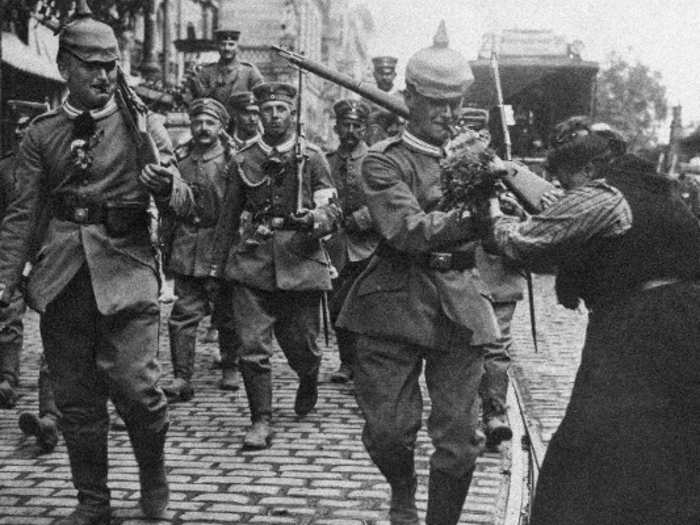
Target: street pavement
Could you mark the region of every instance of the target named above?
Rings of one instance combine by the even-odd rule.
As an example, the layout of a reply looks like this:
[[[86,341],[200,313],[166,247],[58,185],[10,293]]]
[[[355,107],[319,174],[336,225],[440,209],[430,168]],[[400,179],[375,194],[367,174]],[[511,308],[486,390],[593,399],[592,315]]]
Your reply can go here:
[[[338,367],[337,348],[331,334],[330,346],[325,350],[317,410],[302,420],[294,416],[293,405],[298,381],[278,349],[274,360],[274,435],[271,449],[260,451],[241,451],[241,442],[250,422],[244,390],[233,393],[218,390],[220,371],[215,368],[216,345],[199,343],[194,381],[196,393],[192,402],[171,405],[171,426],[166,447],[172,498],[165,520],[144,520],[138,506],[139,491],[136,466],[125,431],[110,431],[110,484],[115,515],[114,525],[176,524],[207,525],[239,523],[341,525],[387,525],[389,488],[367,455],[361,441],[362,419],[350,386],[330,383],[329,374]],[[69,513],[76,502],[63,441],[52,454],[40,455],[33,438],[24,436],[17,426],[17,416],[23,411],[37,411],[37,382],[40,345],[37,315],[30,311],[26,319],[26,335],[19,403],[15,410],[0,410],[0,525],[50,525]],[[551,277],[536,280],[539,353],[532,351],[527,302],[519,304],[514,325],[516,343],[514,372],[537,446],[544,447],[563,414],[578,361],[586,315],[564,311],[553,299]],[[460,524],[503,525],[511,471],[511,447],[507,442],[499,450],[485,452],[478,462],[476,474]],[[424,428],[420,434],[417,454],[420,483],[417,496],[420,514],[424,516],[427,497],[428,458],[432,448]],[[160,355],[166,382],[171,373],[166,324],[169,306],[164,306]],[[426,415],[430,403],[425,395]]]

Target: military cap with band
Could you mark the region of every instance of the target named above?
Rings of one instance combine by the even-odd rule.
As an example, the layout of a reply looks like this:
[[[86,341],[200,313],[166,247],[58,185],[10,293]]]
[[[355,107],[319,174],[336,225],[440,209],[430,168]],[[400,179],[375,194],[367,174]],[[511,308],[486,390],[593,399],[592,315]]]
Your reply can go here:
[[[421,50],[414,54],[409,60],[406,68],[405,79],[407,84],[411,84],[419,94],[429,98],[442,99],[462,97],[474,80],[470,66],[464,56],[448,47],[449,43],[444,21],[441,21],[432,46]]]
[[[253,92],[247,91],[235,93],[228,98],[228,106],[233,112],[245,110],[257,110],[259,109],[257,100]]]
[[[120,59],[119,46],[115,34],[111,27],[92,18],[92,13],[86,3],[83,1],[78,3],[74,17],[62,28],[59,34],[59,50],[64,50],[86,62],[112,62]]]
[[[272,101],[279,101],[294,104],[297,92],[297,90],[292,84],[270,82],[261,84],[253,88],[253,92],[258,103],[259,104]]]
[[[214,117],[221,121],[221,122],[225,127],[228,123],[229,119],[229,115],[225,107],[218,101],[212,98],[200,98],[193,101],[190,105],[189,110],[189,114],[191,118],[199,114],[203,113]]]
[[[230,40],[238,41],[240,36],[241,31],[229,29],[221,28],[214,31],[215,38],[217,41]]]
[[[333,108],[336,115],[336,121],[353,120],[363,122],[367,121],[370,111],[369,106],[360,100],[350,99],[344,99],[334,104]]]
[[[379,56],[372,58],[372,60],[375,70],[389,69],[393,71],[396,67],[398,60],[397,58],[390,56]]]

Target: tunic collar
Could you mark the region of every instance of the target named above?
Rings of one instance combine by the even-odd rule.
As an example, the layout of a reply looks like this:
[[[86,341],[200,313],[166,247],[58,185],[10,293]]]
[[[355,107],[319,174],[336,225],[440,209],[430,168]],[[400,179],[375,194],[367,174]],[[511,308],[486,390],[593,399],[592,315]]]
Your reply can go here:
[[[258,142],[259,146],[266,156],[269,156],[276,152],[278,154],[290,152],[294,147],[296,143],[296,135],[293,135],[289,140],[279,145],[275,146],[270,145],[265,142],[264,138],[261,137]]]
[[[118,107],[114,97],[112,96],[106,104],[101,108],[88,111],[94,120],[99,120],[108,116],[118,111]],[[63,103],[63,108],[69,119],[73,120],[85,112],[76,108],[68,102],[67,98]]]
[[[360,141],[358,145],[350,152],[344,151],[340,149],[336,150],[339,157],[343,159],[347,159],[356,160],[367,154],[368,148],[364,141]]]
[[[220,141],[217,141],[213,146],[203,152],[200,153],[193,149],[192,154],[193,159],[200,159],[204,161],[208,161],[218,157],[224,153],[224,149]]]
[[[437,158],[444,158],[446,154],[444,146],[442,147],[430,144],[421,140],[406,130],[404,130],[402,134],[401,140],[412,149]]]

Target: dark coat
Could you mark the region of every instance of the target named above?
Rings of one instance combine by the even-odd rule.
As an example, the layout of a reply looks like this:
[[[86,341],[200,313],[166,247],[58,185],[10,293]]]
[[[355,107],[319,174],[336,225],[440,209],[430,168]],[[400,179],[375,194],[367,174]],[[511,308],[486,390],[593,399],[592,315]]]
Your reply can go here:
[[[95,121],[99,139],[92,149],[93,163],[86,171],[78,167],[73,147],[73,122],[62,107],[36,118],[28,129],[20,148],[16,177],[16,197],[10,206],[0,234],[0,243],[4,248],[0,254],[0,301],[15,288],[31,247],[31,240],[40,227],[41,212],[56,209],[57,202],[104,207],[108,205],[127,205],[139,210],[123,215],[123,219],[135,222],[118,236],[103,223],[83,224],[58,218],[51,211],[46,230],[37,241],[40,247],[29,281],[28,292],[30,306],[40,312],[62,291],[84,264],[88,266],[98,308],[105,316],[130,308],[139,308],[157,303],[159,282],[154,246],[151,240],[147,215],[151,197],[139,179],[136,148],[121,113],[117,111]],[[192,203],[192,193],[179,177],[167,132],[154,114],[148,114],[148,129],[159,150],[161,165],[169,168],[174,176],[171,196],[164,201],[156,200],[159,207],[168,207],[181,214],[188,213]]]
[[[169,267],[170,271],[183,275],[198,277],[208,277],[212,263],[215,228],[220,213],[228,179],[227,169],[231,160],[221,144],[217,144],[202,154],[191,151],[179,161],[179,168],[183,179],[192,189],[194,200],[194,209],[191,215],[176,221],[171,251]]]
[[[439,156],[423,152],[396,137],[373,146],[363,164],[362,170],[363,184],[370,213],[385,244],[406,256],[388,257],[376,255],[355,283],[347,298],[338,322],[339,327],[375,337],[392,339],[431,348],[440,348],[445,341],[461,341],[466,351],[470,344],[480,345],[494,341],[500,334],[489,298],[489,291],[476,271],[438,271],[412,261],[411,256],[443,251],[457,251],[467,243],[477,239],[473,221],[456,210],[445,212],[435,209],[441,196]]]
[[[297,231],[286,228],[271,228],[272,219],[284,220],[296,212],[299,189],[292,140],[273,150],[262,139],[236,154],[232,178],[217,227],[215,265],[211,273],[253,288],[268,291],[285,290],[289,291],[326,290],[331,289],[330,261],[319,239],[336,229],[340,220],[340,209],[328,201],[336,194],[326,159],[317,146],[306,145],[301,188],[301,207],[312,211],[314,218],[313,231]]]
[[[344,154],[338,150],[327,155],[332,175],[338,194],[338,202],[343,212],[344,218],[344,227],[335,232],[326,243],[327,248],[334,266],[340,272],[347,262],[356,262],[364,260],[370,257],[376,248],[379,238],[367,206],[361,179],[361,170],[362,164],[368,152],[368,148],[363,141],[351,152]]]

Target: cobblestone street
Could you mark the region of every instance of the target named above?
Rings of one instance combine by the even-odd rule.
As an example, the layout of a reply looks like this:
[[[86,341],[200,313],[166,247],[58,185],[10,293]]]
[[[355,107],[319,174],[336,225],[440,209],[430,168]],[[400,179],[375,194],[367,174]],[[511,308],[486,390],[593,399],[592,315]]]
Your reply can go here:
[[[195,380],[196,396],[190,403],[172,405],[167,452],[172,494],[168,519],[157,522],[141,519],[136,465],[125,432],[112,431],[110,438],[110,483],[117,524],[136,525],[145,523],[207,525],[223,523],[387,525],[388,486],[370,461],[361,442],[362,421],[350,386],[331,384],[327,378],[337,366],[337,353],[332,340],[325,354],[317,410],[301,421],[292,412],[297,380],[279,353],[275,360],[273,445],[269,450],[254,452],[242,451],[240,446],[249,421],[245,392],[227,393],[217,389],[220,371],[215,368],[216,345],[199,343]],[[75,492],[70,482],[67,458],[62,440],[53,454],[39,455],[33,439],[25,437],[17,426],[17,416],[24,410],[37,410],[37,375],[40,347],[36,314],[30,313],[26,320],[26,338],[19,403],[15,410],[0,410],[0,525],[50,525],[70,512],[75,503]],[[536,279],[539,353],[533,353],[527,302],[518,305],[515,327],[516,345],[514,370],[537,446],[543,449],[563,414],[580,351],[586,316],[557,307],[551,293],[553,281],[548,278]],[[461,524],[501,524],[505,521],[504,509],[509,486],[511,455],[509,443],[496,452],[487,452],[480,458]],[[429,442],[426,432],[420,433],[418,505],[422,515],[426,507]],[[160,344],[165,380],[171,376],[166,332]],[[163,321],[167,320],[168,308],[163,309]]]

